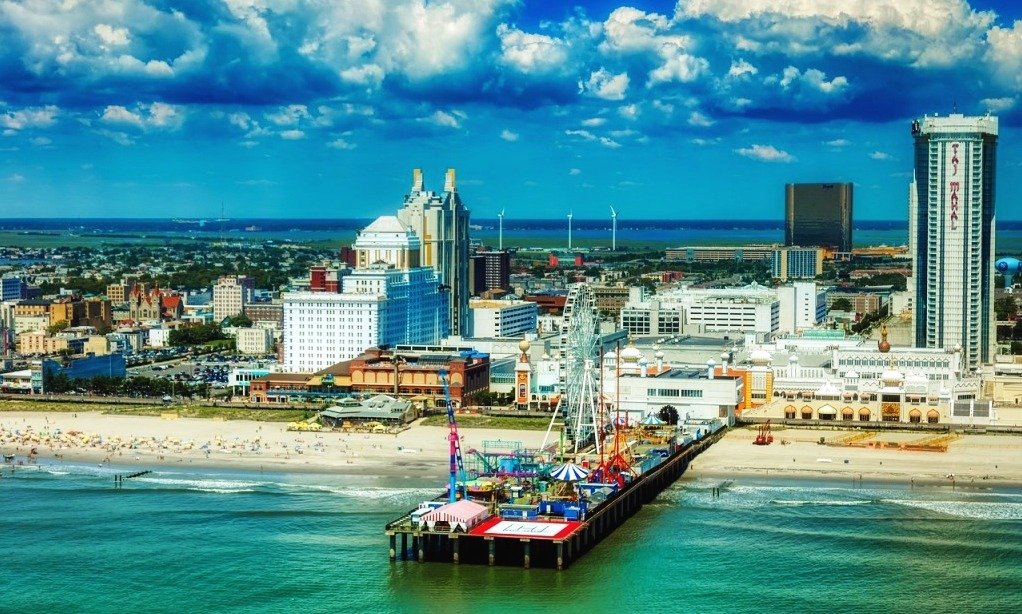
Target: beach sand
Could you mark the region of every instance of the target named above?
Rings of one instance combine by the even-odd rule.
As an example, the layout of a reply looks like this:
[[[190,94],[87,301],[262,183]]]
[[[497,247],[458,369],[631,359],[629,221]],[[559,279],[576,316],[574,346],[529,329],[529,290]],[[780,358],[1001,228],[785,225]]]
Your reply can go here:
[[[230,421],[102,414],[97,412],[59,413],[33,412],[2,412],[0,416],[0,450],[5,454],[16,454],[21,461],[34,448],[38,457],[73,462],[121,464],[144,468],[154,466],[209,467],[288,472],[311,472],[405,477],[439,477],[447,475],[449,463],[448,431],[446,427],[415,426],[396,435],[334,432],[287,432],[286,424],[238,420]],[[527,448],[539,448],[545,432],[471,428],[461,430],[463,450],[467,459],[469,448],[483,448],[484,441],[498,440],[520,442]],[[59,443],[53,436],[58,429],[65,437]],[[44,433],[51,435],[50,444],[45,443]],[[68,437],[71,430],[83,434]]]
[[[756,429],[735,429],[694,460],[684,479],[754,477],[780,477],[899,482],[923,484],[990,485],[1022,485],[1022,437],[1006,435],[965,435],[950,443],[946,452],[819,445],[820,437],[833,441],[862,431],[816,430],[789,429],[773,430],[774,442],[766,446],[753,445]],[[889,442],[905,442],[926,438],[926,433],[910,432],[891,432],[882,434],[877,439]]]

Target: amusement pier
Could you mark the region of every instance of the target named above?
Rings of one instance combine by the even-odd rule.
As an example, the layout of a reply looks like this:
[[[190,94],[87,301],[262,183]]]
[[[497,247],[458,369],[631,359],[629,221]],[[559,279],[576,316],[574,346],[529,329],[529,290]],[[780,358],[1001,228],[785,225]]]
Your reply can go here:
[[[484,455],[502,461],[501,467],[515,470],[481,474],[464,488],[457,487],[453,498],[448,495],[422,504],[387,525],[391,561],[406,560],[460,564],[483,564],[564,569],[591,549],[682,475],[695,457],[723,435],[723,423],[719,421],[683,427],[680,439],[670,437],[653,448],[648,440],[641,445],[648,450],[643,454],[637,451],[632,456],[639,466],[624,467],[624,456],[608,454],[604,462],[591,471],[585,467],[590,462],[554,464],[544,470],[541,464],[530,465],[518,462],[524,455],[513,451],[489,451]],[[615,440],[625,434],[624,429],[616,431]],[[593,448],[584,457],[596,452]]]
[[[591,549],[683,474],[694,458],[723,435],[728,419],[646,415],[640,420],[630,419],[619,411],[621,386],[617,380],[626,362],[637,362],[635,347],[597,353],[594,322],[581,320],[595,316],[590,297],[574,296],[569,301],[564,329],[565,373],[561,395],[540,449],[527,449],[515,441],[484,441],[482,448],[463,451],[453,405],[447,393],[450,457],[447,490],[386,524],[390,560],[540,567],[564,569]],[[522,341],[517,372],[528,373],[529,341]],[[596,369],[594,357],[600,356],[607,369]],[[440,374],[446,391],[448,387],[446,372]],[[613,384],[613,394],[605,384]]]

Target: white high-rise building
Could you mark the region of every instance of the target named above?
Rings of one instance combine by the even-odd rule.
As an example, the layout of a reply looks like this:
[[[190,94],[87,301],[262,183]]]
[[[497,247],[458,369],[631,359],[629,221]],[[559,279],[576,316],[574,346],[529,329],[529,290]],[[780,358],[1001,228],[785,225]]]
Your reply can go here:
[[[827,291],[818,287],[814,282],[795,282],[789,285],[776,287],[780,307],[779,312],[779,331],[787,333],[795,334],[800,331],[814,327],[825,318]]]
[[[468,334],[469,321],[468,300],[470,295],[468,267],[469,257],[469,212],[462,202],[456,190],[455,169],[448,169],[443,195],[425,189],[421,169],[413,169],[413,180],[410,193],[404,197],[404,206],[396,213],[401,222],[412,229],[421,241],[421,265],[427,267],[433,267],[437,272],[442,284],[450,288],[450,300],[449,317],[452,332],[464,335]]]
[[[963,349],[962,368],[971,369],[992,360],[996,348],[993,303],[993,276],[995,221],[994,193],[998,121],[996,117],[966,117],[958,113],[945,117],[925,117],[912,123],[912,132],[915,142],[915,205],[910,232],[915,234],[913,259],[916,297],[913,309],[916,346],[952,350],[959,346]]]
[[[367,348],[400,344],[434,344],[449,334],[448,292],[441,288],[437,273],[430,267],[408,266],[418,263],[420,242],[416,234],[392,216],[382,216],[360,233],[355,243],[360,266],[342,279],[341,292],[297,292],[285,294],[283,298],[284,323],[283,330],[284,369],[293,372],[314,372],[359,355]]]

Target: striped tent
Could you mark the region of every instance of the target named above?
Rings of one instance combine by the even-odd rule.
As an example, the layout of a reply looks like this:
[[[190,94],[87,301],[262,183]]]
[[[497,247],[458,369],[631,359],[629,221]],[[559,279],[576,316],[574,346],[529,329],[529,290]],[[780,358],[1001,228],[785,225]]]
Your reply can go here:
[[[647,426],[660,426],[666,424],[664,420],[661,419],[657,416],[652,413],[650,413],[641,420],[640,424]]]
[[[551,471],[550,475],[554,479],[567,482],[573,482],[582,480],[587,477],[589,472],[575,464],[571,463],[567,463]]]

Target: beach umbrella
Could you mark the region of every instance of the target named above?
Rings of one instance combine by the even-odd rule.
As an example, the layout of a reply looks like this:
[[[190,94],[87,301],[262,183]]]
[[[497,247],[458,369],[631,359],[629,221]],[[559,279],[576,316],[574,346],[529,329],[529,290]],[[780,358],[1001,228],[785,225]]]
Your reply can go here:
[[[588,476],[589,472],[575,464],[571,463],[567,463],[551,471],[551,477],[560,481],[571,482],[583,480]]]
[[[640,424],[647,426],[660,426],[665,424],[665,421],[661,419],[657,416],[651,413],[649,413],[646,417],[641,420]]]

